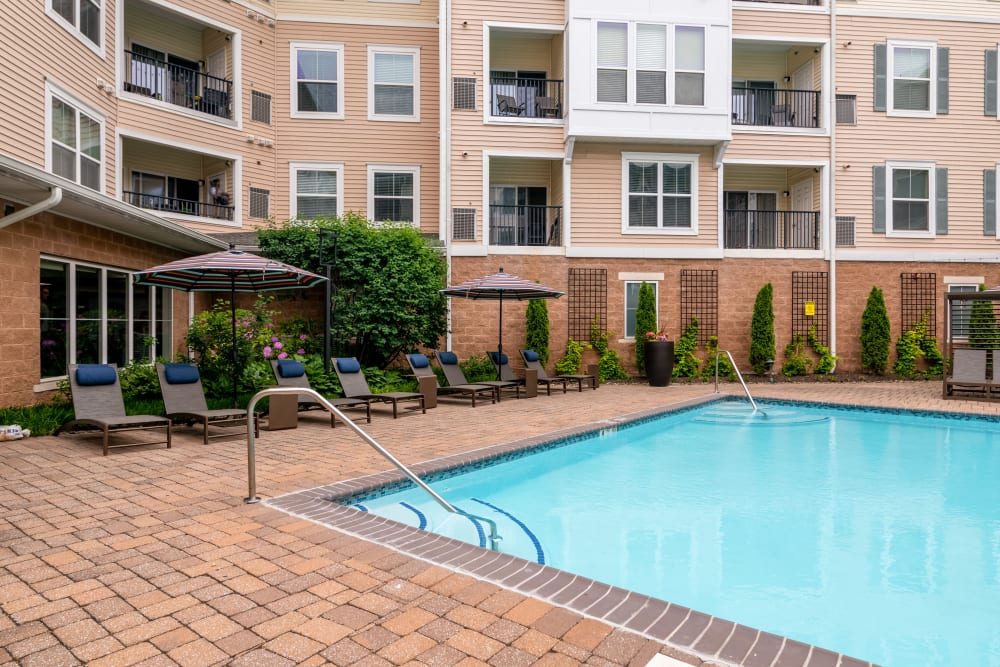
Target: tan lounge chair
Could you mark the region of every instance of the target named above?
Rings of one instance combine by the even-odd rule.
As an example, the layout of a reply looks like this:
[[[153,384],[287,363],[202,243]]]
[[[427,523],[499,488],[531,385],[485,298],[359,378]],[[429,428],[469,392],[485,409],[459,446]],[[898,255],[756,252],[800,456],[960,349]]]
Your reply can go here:
[[[299,360],[271,360],[270,364],[278,386],[306,388],[312,389],[303,365]],[[366,413],[366,422],[371,424],[371,416],[370,401],[362,398],[328,398],[327,400],[337,408],[364,408]],[[304,411],[312,409],[326,409],[311,396],[306,394],[299,394],[298,399],[298,411]],[[331,427],[335,427],[335,415],[330,413]]]
[[[492,351],[488,353],[493,364],[500,367],[500,380],[513,380],[523,384],[525,380],[514,375],[513,371],[509,365],[509,357],[505,354],[500,354],[498,358],[498,352]],[[537,384],[545,386],[547,395],[551,395],[551,388],[553,384],[561,385],[564,393],[567,391],[567,380],[561,377],[551,378],[547,376],[543,377],[541,373],[537,373]]]
[[[460,365],[456,354],[449,351],[437,352],[435,356],[449,385],[462,385],[469,384]],[[475,383],[494,387],[497,402],[501,400],[501,392],[513,390],[516,398],[520,398],[520,391],[522,384],[516,380],[489,380]]]
[[[103,455],[108,455],[109,449],[114,448],[166,443],[167,449],[171,447],[171,421],[163,417],[148,415],[126,415],[121,388],[115,364],[75,364],[68,367],[74,413],[74,419],[61,426],[55,434],[77,431],[81,427],[99,428],[103,434]],[[110,445],[110,434],[119,432],[152,429],[165,429],[166,441],[146,441]]]
[[[987,349],[958,348],[953,351],[951,374],[945,378],[943,388],[943,398],[952,397],[955,391],[980,393],[985,396],[990,393],[993,381],[987,378]],[[997,364],[1000,359],[994,351],[993,364],[995,378],[996,376]]]
[[[418,379],[422,377],[434,377],[437,395],[460,395],[471,398],[472,407],[476,407],[477,397],[482,394],[489,394],[492,403],[496,403],[495,388],[484,384],[471,384],[467,383],[457,384],[450,384],[443,387],[438,383],[436,375],[431,367],[428,357],[424,354],[416,353],[405,355],[413,373]]]
[[[521,349],[520,353],[525,364],[526,368],[537,370],[539,382],[553,382],[562,380],[565,393],[567,383],[575,381],[578,385],[578,391],[582,391],[584,382],[588,382],[595,391],[598,387],[598,379],[594,375],[584,374],[575,374],[559,375],[554,377],[548,376],[537,352],[527,349]]]
[[[233,433],[221,433],[209,436],[209,424],[221,427],[246,426],[246,411],[238,409],[209,409],[205,398],[204,391],[197,366],[191,363],[157,363],[156,368],[167,417],[187,420],[189,425],[199,422],[203,429],[203,443],[208,444],[209,437],[223,437]]]
[[[359,363],[355,357],[335,359],[334,368],[346,397],[351,398],[391,403],[394,420],[397,416],[398,402],[419,401],[421,412],[426,413],[423,394],[416,392],[387,392],[379,394],[372,393],[363,374]]]

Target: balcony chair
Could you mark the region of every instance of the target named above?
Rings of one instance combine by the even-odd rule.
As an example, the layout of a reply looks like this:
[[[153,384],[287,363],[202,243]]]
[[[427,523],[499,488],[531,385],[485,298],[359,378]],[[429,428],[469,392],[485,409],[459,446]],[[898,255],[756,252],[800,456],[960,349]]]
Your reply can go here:
[[[536,117],[543,118],[561,118],[561,105],[554,97],[544,96],[540,96],[535,98]]]
[[[497,94],[497,107],[499,115],[508,116],[521,116],[525,114],[526,110],[526,105],[524,102],[518,103],[515,97],[512,96]]]

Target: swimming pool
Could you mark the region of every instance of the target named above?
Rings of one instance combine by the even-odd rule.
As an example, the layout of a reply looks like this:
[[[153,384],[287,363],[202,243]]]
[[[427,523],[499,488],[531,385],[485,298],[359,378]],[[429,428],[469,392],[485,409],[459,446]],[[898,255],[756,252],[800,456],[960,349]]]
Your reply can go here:
[[[1000,667],[1000,485],[1000,423],[994,420],[764,404],[764,415],[751,416],[745,403],[726,402],[600,433],[591,438],[430,482],[444,497],[467,511],[498,519],[508,553],[755,627],[891,667],[964,664]],[[465,518],[444,517],[419,491],[411,490],[350,501],[413,527],[422,524],[478,545],[480,531]]]

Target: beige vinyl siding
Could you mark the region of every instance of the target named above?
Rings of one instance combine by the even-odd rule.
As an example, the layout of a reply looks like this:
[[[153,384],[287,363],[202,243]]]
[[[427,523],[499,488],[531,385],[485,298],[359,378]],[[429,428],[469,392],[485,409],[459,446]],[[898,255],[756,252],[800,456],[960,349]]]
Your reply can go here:
[[[995,0],[960,0],[956,2],[942,3],[938,0],[908,0],[904,3],[894,0],[838,0],[838,13],[861,11],[868,13],[879,13],[888,16],[913,15],[940,17],[945,17],[957,20],[967,17],[985,18],[1000,21],[1000,11]]]
[[[830,140],[828,136],[802,134],[780,133],[773,130],[766,132],[745,131],[737,127],[733,134],[733,139],[726,151],[725,159],[754,159],[811,162],[828,160]]]
[[[360,19],[385,22],[389,24],[407,22],[436,23],[439,10],[438,0],[421,0],[417,3],[375,2],[367,0],[338,0],[334,2],[317,2],[317,0],[276,0],[273,4],[279,20],[291,20],[304,17],[313,17],[320,20]]]
[[[768,6],[763,2],[751,9],[734,9],[732,13],[732,32],[734,39],[738,39],[741,34],[757,36],[761,35],[799,37],[808,36],[822,39],[829,36],[831,17],[827,14],[798,10],[792,10],[776,5]]]
[[[718,244],[718,171],[713,167],[713,149],[704,147],[673,145],[578,143],[575,148],[572,166],[572,233],[571,243],[576,246],[606,246],[660,248],[716,248]],[[698,235],[660,234],[622,234],[622,152],[693,154],[698,156]]]
[[[518,158],[495,158],[491,160],[489,185],[543,186],[548,188],[551,184],[550,162],[546,160]]]
[[[566,2],[562,0],[512,0],[502,3],[487,3],[480,0],[454,0],[452,8],[456,31],[466,30],[474,27],[479,29],[484,21],[494,22],[532,24],[541,25],[563,25],[566,20]],[[467,21],[468,25],[463,27],[463,21]]]
[[[276,187],[272,190],[271,211],[278,220],[287,218],[289,210],[289,162],[339,162],[344,164],[344,211],[368,212],[367,176],[369,164],[416,165],[420,167],[419,225],[424,233],[437,233],[439,212],[438,75],[439,68],[438,31],[434,29],[355,25],[348,31],[329,24],[301,22],[279,24],[275,54],[275,66],[279,83],[274,93],[273,116],[278,127]],[[291,46],[292,42],[343,43],[344,50],[344,119],[291,118],[291,91],[295,83],[291,76]],[[369,45],[394,45],[420,48],[420,122],[368,121],[368,49]]]
[[[837,194],[835,215],[856,216],[856,246],[860,249],[903,250],[944,252],[951,251],[996,253],[1000,248],[996,238],[983,236],[982,170],[995,167],[1000,158],[1000,125],[995,117],[983,116],[983,56],[985,49],[996,48],[998,37],[996,27],[988,24],[842,17],[838,21],[838,46],[837,93],[857,95],[857,125],[837,125]],[[888,34],[895,38],[934,41],[940,46],[950,48],[950,113],[932,118],[897,117],[873,111],[873,43],[885,41]],[[948,234],[930,239],[887,238],[884,234],[872,234],[872,166],[887,161],[933,161],[937,167],[948,168]]]
[[[552,39],[548,36],[529,37],[501,33],[490,37],[490,70],[531,71],[545,71],[548,78],[555,78],[552,62]]]

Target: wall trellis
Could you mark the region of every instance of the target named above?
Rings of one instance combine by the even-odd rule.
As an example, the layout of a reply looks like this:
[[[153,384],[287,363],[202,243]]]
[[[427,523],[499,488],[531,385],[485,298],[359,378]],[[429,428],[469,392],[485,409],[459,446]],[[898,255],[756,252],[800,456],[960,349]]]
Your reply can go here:
[[[692,316],[696,317],[698,321],[698,345],[705,345],[709,337],[718,336],[718,270],[682,270],[680,276],[680,318],[678,336],[683,333],[689,323]]]
[[[568,336],[576,342],[589,342],[592,322],[597,318],[602,331],[607,331],[608,323],[607,313],[608,303],[607,269],[570,268],[568,276]]]
[[[927,331],[929,336],[936,337],[936,273],[927,273],[905,272],[900,274],[901,286],[901,328],[903,332],[910,330],[914,325],[926,317],[927,321]]]
[[[810,329],[814,328],[818,340],[825,346],[829,346],[829,274],[825,272],[792,272],[792,324],[791,333],[793,338],[798,334],[806,341]]]

